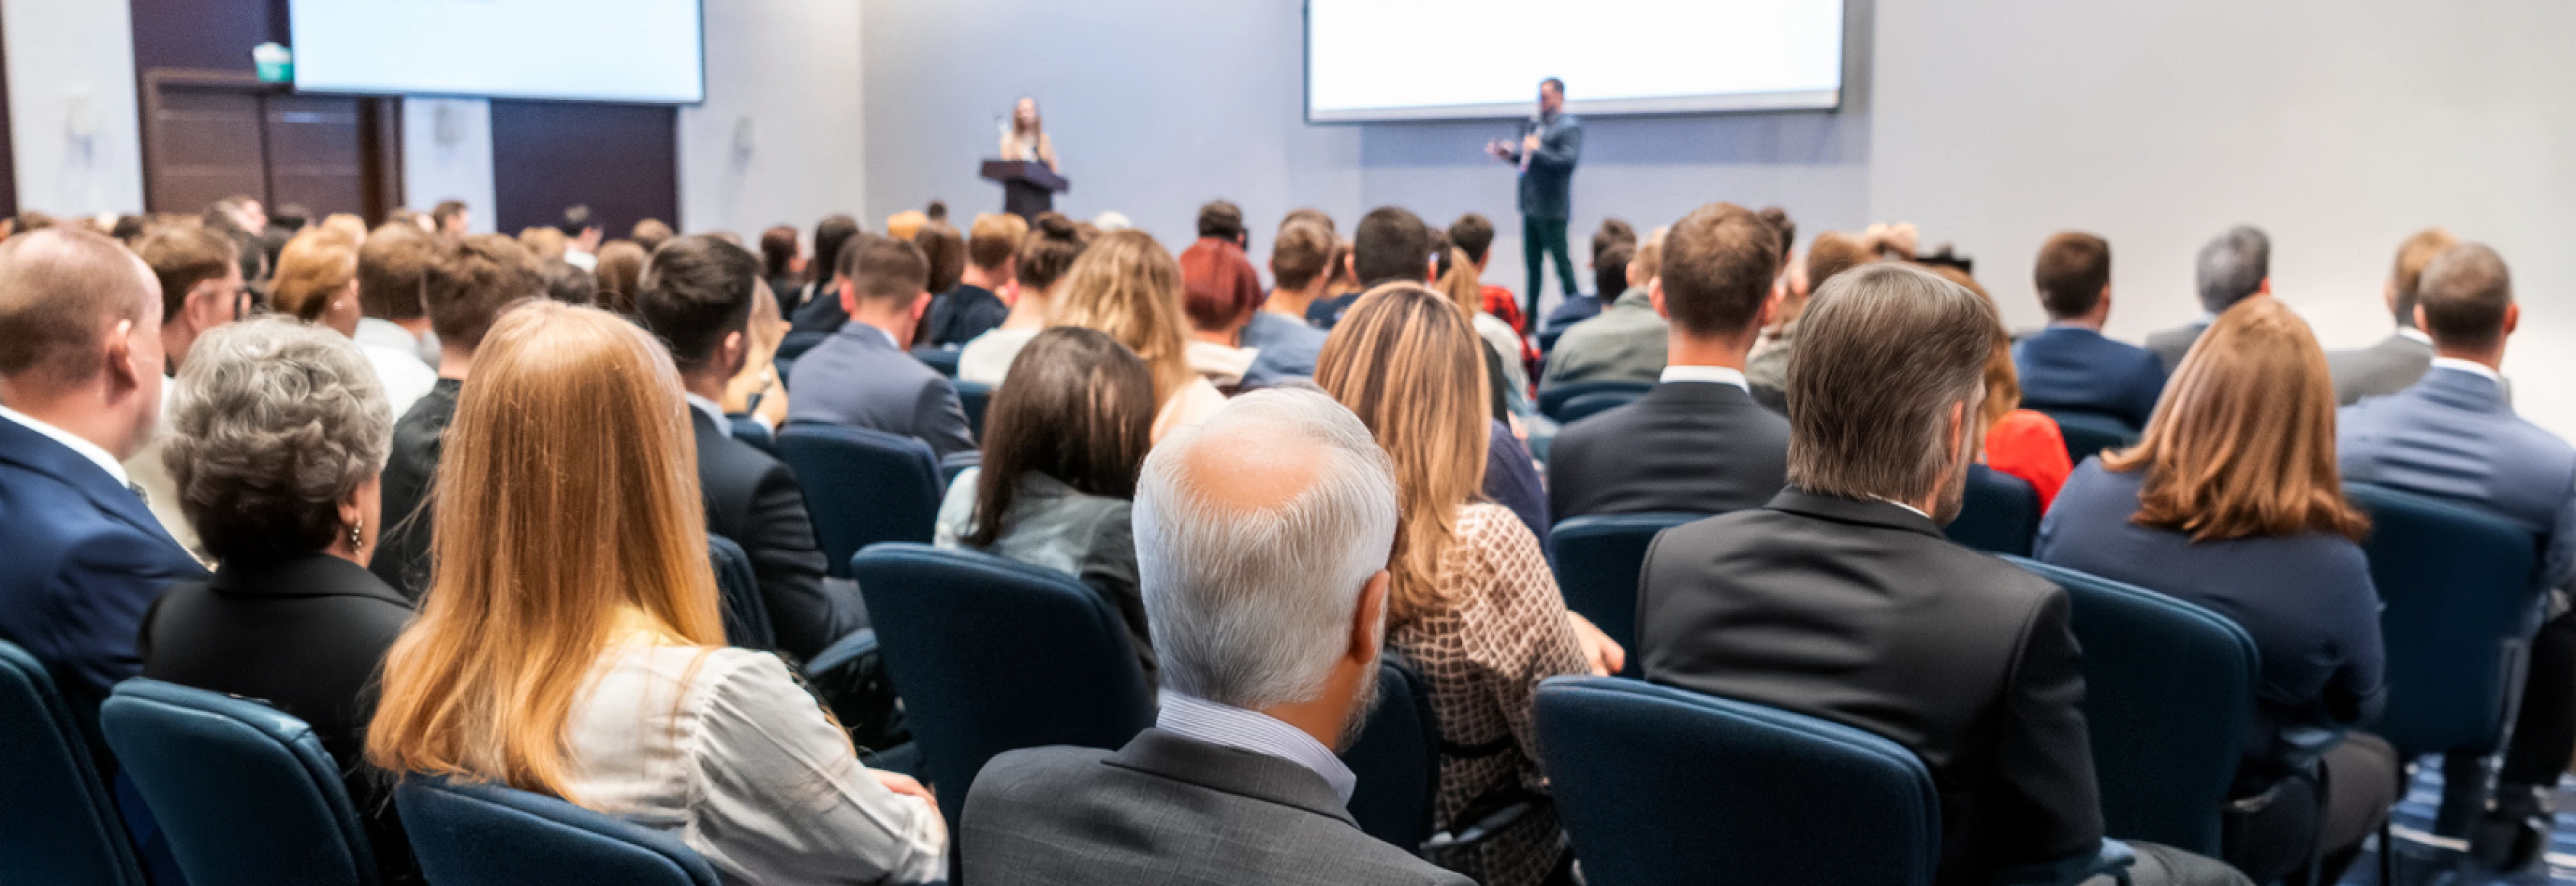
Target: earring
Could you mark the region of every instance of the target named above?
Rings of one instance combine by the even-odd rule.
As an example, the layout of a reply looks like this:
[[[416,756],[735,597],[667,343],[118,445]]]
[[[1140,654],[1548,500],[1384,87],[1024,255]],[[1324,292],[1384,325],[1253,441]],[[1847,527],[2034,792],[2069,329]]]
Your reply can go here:
[[[362,531],[364,526],[363,519],[351,524],[349,531],[349,539],[352,551],[355,552],[363,550],[364,546]]]

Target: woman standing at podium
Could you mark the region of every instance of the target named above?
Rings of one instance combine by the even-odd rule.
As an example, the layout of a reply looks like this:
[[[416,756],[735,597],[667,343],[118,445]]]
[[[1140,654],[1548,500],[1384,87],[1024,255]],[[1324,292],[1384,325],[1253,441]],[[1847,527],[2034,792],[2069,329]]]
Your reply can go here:
[[[1044,131],[1038,107],[1033,97],[1022,97],[1016,104],[1007,124],[1002,128],[999,155],[1002,160],[1025,161],[1033,160],[1044,163],[1050,171],[1060,173],[1051,142]]]

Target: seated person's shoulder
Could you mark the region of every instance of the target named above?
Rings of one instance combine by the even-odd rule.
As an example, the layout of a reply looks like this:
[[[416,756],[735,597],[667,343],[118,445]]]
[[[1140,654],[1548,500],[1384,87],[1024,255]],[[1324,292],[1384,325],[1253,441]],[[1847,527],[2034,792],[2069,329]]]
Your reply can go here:
[[[997,802],[1013,808],[1064,808],[1071,797],[1098,795],[1095,785],[1110,775],[1106,765],[1112,751],[1066,746],[1017,749],[993,757],[978,774],[969,792],[966,814],[970,822],[980,813],[991,813]]]

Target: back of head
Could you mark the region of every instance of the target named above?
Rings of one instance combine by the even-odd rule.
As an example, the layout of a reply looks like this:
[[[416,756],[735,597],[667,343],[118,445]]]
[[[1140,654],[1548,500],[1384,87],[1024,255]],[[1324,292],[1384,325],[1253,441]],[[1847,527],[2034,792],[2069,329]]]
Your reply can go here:
[[[2279,300],[2249,299],[2224,312],[2200,337],[2174,373],[2138,446],[2104,456],[2103,465],[2112,471],[2145,471],[2135,523],[2186,533],[2201,541],[2323,532],[2359,539],[2368,527],[2365,519],[2344,500],[2336,456],[2336,396],[2323,354],[2305,322]]]
[[[2440,228],[2430,228],[2413,234],[2402,243],[2397,255],[2390,283],[2392,291],[2391,308],[2400,328],[2412,328],[2415,324],[2415,307],[2424,272],[2435,258],[2459,243],[2455,236]]]
[[[1874,260],[1875,256],[1863,239],[1839,232],[1826,231],[1818,234],[1810,246],[1805,265],[1810,293],[1815,292],[1834,276]]]
[[[59,392],[90,382],[106,370],[106,338],[119,322],[133,322],[135,336],[149,334],[161,312],[153,274],[117,241],[76,229],[60,227],[0,240],[0,375],[14,389]]]
[[[339,233],[323,229],[312,229],[295,236],[281,253],[277,272],[271,288],[271,309],[307,322],[318,321],[329,307],[331,299],[358,277],[359,248]]]
[[[555,796],[567,796],[566,728],[575,698],[616,634],[622,611],[641,612],[650,627],[690,645],[714,647],[724,642],[695,473],[688,410],[673,366],[642,329],[603,311],[538,301],[513,310],[497,322],[478,353],[445,441],[437,478],[432,585],[417,619],[393,646],[384,664],[383,696],[368,732],[369,759],[387,770],[461,773]]]
[[[1605,218],[1591,240],[1591,251],[1596,264],[1604,253],[1611,247],[1617,245],[1625,245],[1634,248],[1638,243],[1639,239],[1636,231],[1630,223],[1618,218]]]
[[[467,212],[467,204],[457,200],[447,200],[436,203],[429,215],[438,231],[445,231],[454,220]]]
[[[2034,282],[2044,309],[2052,319],[2085,317],[2096,309],[2110,281],[2110,252],[2107,242],[2098,236],[2080,231],[2064,231],[2050,237],[2042,246],[2036,263]]]
[[[1037,334],[1015,357],[989,408],[984,431],[975,528],[967,540],[976,547],[989,547],[1000,538],[1024,472],[1037,471],[1088,495],[1121,499],[1133,498],[1138,471],[1151,444],[1151,427],[1158,411],[1151,372],[1143,361],[1103,332],[1076,327],[1054,327]]]
[[[1483,345],[1464,314],[1445,297],[1418,284],[1400,283],[1376,287],[1356,301],[1328,337],[1317,360],[1316,383],[1360,417],[1394,461],[1403,501],[1404,528],[1396,544],[1389,607],[1391,625],[1402,625],[1445,608],[1447,602],[1437,586],[1438,562],[1455,539],[1460,512],[1481,489],[1489,442],[1486,368]]]
[[[1089,242],[1074,222],[1059,214],[1049,212],[1040,215],[1033,228],[1023,240],[1017,253],[1014,271],[1024,293],[1032,290],[1044,292],[1065,277]]]
[[[910,241],[929,223],[926,215],[917,210],[905,210],[891,215],[886,219],[887,237]]]
[[[1880,262],[1837,275],[1817,291],[1801,317],[1798,345],[1790,351],[1786,397],[1792,431],[1787,464],[1789,484],[1811,493],[1855,499],[1882,498],[1913,503],[1943,492],[1949,476],[1953,408],[1965,406],[1962,427],[1971,435],[1997,319],[1986,299],[1924,270],[1900,264]]]
[[[578,238],[598,226],[591,209],[586,205],[576,204],[565,209],[561,220],[557,226],[557,230],[568,238]]]
[[[759,242],[759,249],[763,263],[763,276],[768,279],[779,279],[788,275],[799,252],[799,235],[795,228],[784,225],[777,225],[764,230]]]
[[[629,237],[649,254],[677,235],[670,225],[658,219],[646,218],[635,223]]]
[[[1399,207],[1388,206],[1373,210],[1362,218],[1354,233],[1352,265],[1361,286],[1371,286],[1392,281],[1420,283],[1426,281],[1432,258],[1430,230],[1412,212]]]
[[[1782,207],[1773,206],[1764,208],[1755,213],[1760,220],[1773,231],[1780,263],[1785,264],[1794,247],[1797,227],[1795,222]]]
[[[1635,257],[1636,247],[1621,243],[1614,243],[1595,253],[1593,265],[1595,294],[1602,299],[1613,299],[1626,290],[1628,281],[1628,269]]]
[[[857,250],[850,255],[854,295],[863,302],[907,302],[928,290],[931,272],[929,260],[919,246],[901,239],[873,237],[851,247]]]
[[[1183,306],[1182,280],[1176,260],[1147,233],[1131,229],[1102,234],[1074,261],[1060,303],[1054,306],[1052,325],[1085,327],[1107,333],[1147,362],[1155,371],[1158,399],[1168,398],[1194,377],[1185,353],[1189,327]]]
[[[598,252],[594,270],[598,294],[597,306],[621,314],[631,313],[643,269],[648,259],[648,251],[639,244],[624,239],[604,243]]]
[[[542,261],[543,285],[548,298],[565,304],[591,306],[597,303],[598,289],[595,274],[561,259]]]
[[[923,211],[926,219],[933,224],[946,224],[949,212],[947,204],[941,200],[933,199],[926,204]]]
[[[690,374],[708,366],[724,336],[747,328],[760,269],[759,260],[740,247],[709,236],[700,235],[676,239],[654,253],[641,279],[634,310],[635,321],[662,341],[679,371]]]
[[[542,261],[561,260],[568,249],[568,239],[559,229],[548,226],[538,226],[523,229],[519,236],[520,243]]]
[[[439,253],[424,277],[424,299],[432,326],[442,342],[473,352],[502,311],[521,300],[543,295],[542,269],[534,256],[517,242],[500,234],[483,234],[439,244]]]
[[[1283,226],[1272,240],[1271,269],[1276,287],[1283,290],[1302,290],[1326,273],[1336,245],[1331,230],[1309,222],[1299,221]]]
[[[1028,222],[1020,216],[1004,213],[1000,214],[980,214],[973,220],[967,236],[966,248],[969,261],[975,267],[990,272],[996,272],[1013,259],[1029,232]]]
[[[211,331],[194,345],[173,389],[163,456],[174,482],[180,510],[197,530],[204,550],[226,564],[245,565],[319,553],[352,530],[342,525],[338,503],[379,474],[389,453],[393,415],[372,367],[353,341],[328,329],[273,316],[230,324]]]
[[[1714,203],[1699,208],[1678,222],[1663,239],[1657,272],[1664,295],[1664,306],[1675,329],[1695,338],[1742,337],[1752,332],[1777,279],[1782,258],[1778,230],[1755,213],[1730,203]]]
[[[955,230],[943,224],[925,226],[911,240],[921,251],[927,262],[926,285],[928,292],[943,293],[955,288],[961,278],[966,261],[965,243]]]
[[[1184,308],[1194,327],[1199,330],[1228,331],[1247,320],[1260,305],[1262,298],[1258,274],[1242,251],[1229,239],[1219,239],[1213,249],[1206,243],[1195,244],[1178,258],[1183,279]]]
[[[2440,348],[2485,351],[2500,343],[2507,332],[2507,316],[2513,303],[2509,270],[2500,256],[2484,243],[2468,242],[2452,246],[2430,261],[2423,274],[2416,294],[2425,321],[2424,330]]]
[[[809,279],[818,282],[826,280],[840,272],[842,249],[860,233],[860,228],[852,217],[840,213],[825,218],[816,226],[814,240],[815,250],[811,261]]]
[[[197,221],[177,220],[159,227],[147,234],[136,251],[160,283],[165,319],[179,313],[192,289],[204,282],[223,279],[233,271],[241,253],[237,240],[225,232]]]
[[[1469,260],[1480,265],[1486,261],[1495,233],[1494,224],[1483,215],[1471,212],[1463,215],[1452,224],[1447,232],[1453,244],[1465,252]]]
[[[433,238],[412,224],[393,222],[379,227],[369,235],[359,253],[358,275],[362,311],[365,316],[392,321],[414,320],[424,316],[423,281],[437,252]]]
[[[1365,585],[1387,564],[1398,525],[1398,491],[1388,458],[1358,419],[1330,399],[1310,391],[1272,388],[1235,398],[1203,425],[1178,430],[1148,456],[1138,488],[1134,519],[1140,586],[1166,689],[1250,711],[1317,699],[1337,660],[1348,651],[1349,633]]]
[[[1242,210],[1230,200],[1218,199],[1203,205],[1198,214],[1196,228],[1198,236],[1202,238],[1217,238],[1231,241],[1240,239],[1245,231]]]
[[[2267,280],[2270,244],[2267,235],[2256,227],[2240,225],[2223,232],[2203,247],[2197,259],[2197,287],[2202,306],[2211,313],[2223,312],[2238,302],[2261,291]]]
[[[1338,236],[1336,225],[1331,216],[1322,210],[1310,206],[1292,210],[1283,216],[1282,223],[1283,228],[1290,224],[1302,222],[1318,225],[1325,230],[1327,234]]]

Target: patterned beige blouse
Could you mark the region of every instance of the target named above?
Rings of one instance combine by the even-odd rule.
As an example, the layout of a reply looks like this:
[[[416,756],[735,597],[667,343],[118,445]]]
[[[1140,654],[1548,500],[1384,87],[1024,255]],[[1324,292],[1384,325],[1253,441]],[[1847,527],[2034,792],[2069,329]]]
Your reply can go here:
[[[1589,673],[1588,661],[1537,539],[1507,508],[1489,503],[1474,503],[1462,510],[1458,540],[1443,557],[1436,582],[1457,602],[1454,608],[1395,630],[1389,639],[1426,677],[1443,742],[1440,792],[1435,803],[1436,827],[1451,831],[1471,803],[1513,787],[1543,793],[1546,783],[1536,761],[1533,704],[1537,683],[1550,676]],[[1508,830],[1487,845],[1450,862],[1485,886],[1521,886],[1543,882],[1559,854],[1560,832],[1552,811]]]

